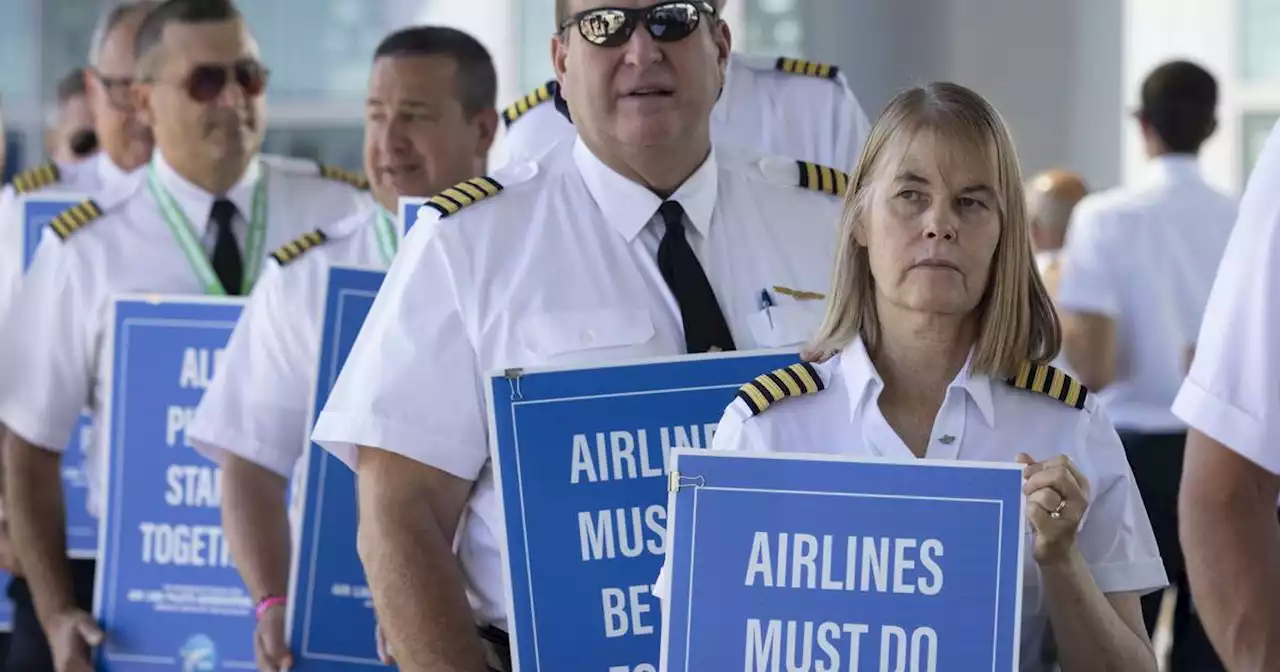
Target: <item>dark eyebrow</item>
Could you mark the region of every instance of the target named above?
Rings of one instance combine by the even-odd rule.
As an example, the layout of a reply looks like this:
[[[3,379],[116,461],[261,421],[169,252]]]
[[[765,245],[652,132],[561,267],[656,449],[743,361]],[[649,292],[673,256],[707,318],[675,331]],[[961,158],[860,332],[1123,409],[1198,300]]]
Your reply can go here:
[[[989,197],[994,197],[995,193],[991,187],[982,184],[967,187],[960,191],[961,195],[966,195],[980,193]]]
[[[898,174],[896,178],[897,181],[902,181],[926,185],[930,184],[927,179],[910,171],[905,171]]]

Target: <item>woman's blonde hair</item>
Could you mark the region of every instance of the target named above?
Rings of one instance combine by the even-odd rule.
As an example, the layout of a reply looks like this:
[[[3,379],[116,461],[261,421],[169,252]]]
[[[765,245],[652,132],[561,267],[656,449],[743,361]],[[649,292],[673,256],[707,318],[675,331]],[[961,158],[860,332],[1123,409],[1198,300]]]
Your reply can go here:
[[[867,247],[858,243],[855,234],[869,210],[872,178],[891,145],[901,146],[922,132],[935,132],[942,137],[985,152],[994,161],[997,171],[995,188],[1001,225],[988,283],[979,305],[978,333],[972,360],[973,371],[994,376],[1014,376],[1024,362],[1047,363],[1060,349],[1061,331],[1054,307],[1034,265],[1028,234],[1025,198],[1014,143],[1000,115],[984,98],[963,86],[944,82],[913,88],[895,96],[873,126],[845,196],[833,277],[824,322],[804,353],[807,359],[820,359],[840,350],[860,336],[872,356],[879,348],[881,332]]]

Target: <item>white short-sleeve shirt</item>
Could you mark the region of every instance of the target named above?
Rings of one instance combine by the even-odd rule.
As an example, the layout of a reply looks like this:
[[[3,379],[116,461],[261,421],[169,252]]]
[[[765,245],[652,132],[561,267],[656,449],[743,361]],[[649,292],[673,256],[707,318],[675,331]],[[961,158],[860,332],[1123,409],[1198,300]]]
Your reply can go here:
[[[1280,264],[1280,126],[1275,127],[1267,141],[1249,181],[1241,205],[1240,214],[1212,290],[1200,333],[1193,365],[1172,407],[1180,419],[1274,474],[1280,474]]]
[[[838,67],[784,58],[759,58],[733,53],[727,62],[725,86],[711,116],[712,135],[715,141],[829,166],[845,171],[853,170],[870,130],[871,123]],[[558,85],[553,80],[542,89],[509,106],[503,115],[507,125],[501,152],[511,160],[535,159],[556,144],[577,135],[573,126],[556,108],[552,100]]]
[[[1186,350],[1194,344],[1213,280],[1237,214],[1236,202],[1203,181],[1195,157],[1170,155],[1154,159],[1149,174],[1140,184],[1086,197],[1073,211],[1055,303],[1063,310],[1104,315],[1113,319],[1116,325],[1117,369],[1115,381],[1099,392],[1118,429],[1151,433],[1184,431],[1185,426],[1169,409],[1186,372]]]
[[[137,176],[137,172],[126,172],[114,164],[105,152],[101,152],[81,162],[72,164],[49,163],[22,173],[0,191],[0,322],[20,288],[23,275],[23,228],[25,224],[22,211],[23,197],[30,195],[55,195],[62,193],[90,196],[99,195],[110,199],[110,194],[127,188],[126,183]]]
[[[950,384],[934,424],[926,459],[1013,463],[1021,451],[1040,461],[1066,454],[1091,484],[1091,498],[1076,543],[1102,593],[1150,592],[1168,584],[1151,527],[1118,436],[1102,404],[1088,392],[1080,409],[1050,396],[1021,389],[1005,381],[969,371],[967,364]],[[825,453],[904,461],[915,456],[883,417],[877,401],[885,386],[859,338],[842,353],[814,367],[826,389],[811,396],[786,398],[755,415],[742,399],[735,399],[718,423],[712,450]],[[1020,671],[1047,672],[1058,668],[1038,566],[1030,552],[1034,544],[1028,527],[1023,582]],[[654,592],[664,599],[669,593],[668,569],[664,567]]]
[[[202,398],[186,435],[197,451],[221,465],[230,453],[287,478],[298,475],[308,442],[309,410],[314,393],[324,311],[324,295],[330,267],[337,265],[383,268],[389,263],[380,247],[375,226],[376,210],[372,207],[331,226],[320,227],[326,240],[282,264],[274,258],[268,261],[220,360],[220,367]],[[290,507],[291,520],[297,528],[300,501],[295,500]]]
[[[656,251],[665,227],[657,214],[662,199],[610,169],[579,140],[543,156],[538,162],[514,165],[492,177],[504,190],[440,220],[432,207],[424,207],[395,260],[314,430],[313,439],[352,467],[360,444],[393,452],[475,483],[458,549],[478,623],[506,627],[506,602],[500,554],[505,533],[492,473],[484,390],[487,373],[511,367],[578,365],[682,354],[685,348],[680,311],[656,264]],[[671,197],[687,212],[686,234],[708,277],[739,349],[798,346],[821,322],[823,305],[775,292],[772,320],[761,309],[761,291],[778,286],[821,294],[828,286],[841,201],[836,196],[799,187],[797,162],[720,147]]]
[[[98,205],[103,214],[64,239],[46,235],[0,335],[0,421],[20,437],[47,450],[59,452],[66,448],[79,413],[88,406],[93,416],[93,441],[86,459],[89,482],[88,510],[96,517],[101,509],[105,432],[101,431],[110,353],[106,351],[111,296],[127,293],[200,294],[205,290],[161,214],[143,178],[130,183],[131,188],[108,195]],[[242,178],[226,195],[240,211],[236,227],[242,251],[246,245],[247,217],[252,211],[253,192],[260,179],[267,179],[267,233],[261,257],[318,225],[353,213],[368,198],[351,185],[285,169],[269,168],[255,160]],[[157,152],[154,160],[159,181],[170,192],[208,251],[216,240],[216,228],[209,223],[214,197],[183,178]]]

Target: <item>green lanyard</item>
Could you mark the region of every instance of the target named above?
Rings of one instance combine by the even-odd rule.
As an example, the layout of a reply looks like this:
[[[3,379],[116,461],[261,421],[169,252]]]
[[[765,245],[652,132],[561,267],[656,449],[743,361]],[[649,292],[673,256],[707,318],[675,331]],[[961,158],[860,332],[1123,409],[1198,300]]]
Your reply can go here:
[[[375,229],[380,251],[386,265],[390,266],[397,251],[398,237],[392,222],[391,217],[383,207],[377,206]]]
[[[165,221],[199,280],[204,286],[207,295],[226,296],[226,292],[215,272],[200,240],[196,237],[188,220],[171,194],[161,184],[152,163],[147,174],[148,187],[157,203]],[[246,250],[247,254],[242,284],[242,294],[248,295],[263,263],[263,249],[266,235],[267,183],[266,167],[262,165],[263,174],[259,179],[254,192]]]

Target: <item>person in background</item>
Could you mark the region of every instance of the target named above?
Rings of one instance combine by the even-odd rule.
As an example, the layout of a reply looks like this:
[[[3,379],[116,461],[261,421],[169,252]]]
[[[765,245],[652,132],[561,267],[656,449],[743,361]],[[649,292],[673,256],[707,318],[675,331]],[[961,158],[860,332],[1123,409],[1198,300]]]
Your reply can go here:
[[[105,386],[98,363],[109,361],[107,335],[111,296],[121,293],[248,295],[269,252],[314,227],[352,215],[367,199],[356,187],[305,171],[271,167],[257,157],[264,131],[267,72],[241,14],[229,0],[169,0],[149,11],[137,26],[131,53],[136,56],[130,112],[155,133],[156,154],[135,179],[86,200],[54,219],[0,334],[0,420],[10,430],[4,441],[5,476],[11,533],[40,628],[17,630],[10,656],[10,669],[88,672],[90,647],[100,644],[105,636],[88,612],[93,598],[95,561],[66,559],[64,500],[60,471],[61,455],[87,401],[94,422],[87,458],[89,514],[99,518],[103,512]],[[116,91],[117,76],[93,68],[103,92]],[[104,147],[110,156],[113,144],[104,136]]]
[[[718,143],[726,143],[850,171],[856,162],[871,124],[839,67],[793,58],[763,58],[734,53],[729,56],[725,80],[711,117],[713,139]],[[511,104],[502,112],[507,133],[500,146],[509,160],[537,157],[555,144],[576,135],[561,92],[561,82],[555,79]],[[557,16],[565,16],[566,0],[556,0]],[[719,13],[729,0],[712,0],[712,4]],[[664,2],[652,6],[680,7],[688,2]]]
[[[1174,61],[1157,67],[1143,82],[1137,117],[1150,161],[1149,174],[1137,184],[1089,196],[1076,207],[1068,237],[1056,300],[1063,324],[1064,354],[1073,371],[1105,402],[1119,431],[1155,532],[1169,580],[1178,589],[1173,628],[1172,672],[1222,669],[1196,618],[1178,539],[1177,505],[1187,426],[1169,410],[1185,375],[1211,287],[1238,209],[1235,201],[1204,182],[1197,161],[1201,146],[1216,130],[1217,85],[1213,76],[1192,62]],[[1143,598],[1143,612],[1149,630],[1155,626],[1163,596],[1155,592]]]
[[[429,200],[397,256],[313,431],[313,439],[357,472],[358,547],[382,627],[402,670],[509,670],[508,609],[501,551],[506,537],[493,474],[481,382],[490,369],[616,362],[678,354],[796,346],[821,320],[817,302],[795,297],[826,291],[844,172],[735,147],[713,146],[710,119],[732,46],[729,29],[708,1],[652,5],[650,0],[575,0],[559,3],[551,51],[563,95],[577,124],[578,136],[531,160],[461,184]],[[782,311],[762,305],[762,287],[794,288],[773,298]]]
[[[57,84],[55,105],[50,111],[45,134],[45,147],[47,155],[57,164],[70,164],[84,160],[98,151],[98,141],[94,128],[93,115],[86,96],[86,74],[84,68],[77,68],[63,77]]]
[[[1191,369],[1173,404],[1173,412],[1189,426],[1179,502],[1180,535],[1190,584],[1204,628],[1228,670],[1247,672],[1280,669],[1280,530],[1275,506],[1280,499],[1280,361],[1280,299],[1276,293],[1280,285],[1280,128],[1277,124],[1262,151],[1241,202],[1240,213],[1213,286]]]
[[[1055,296],[1061,267],[1061,254],[1074,208],[1089,192],[1083,179],[1078,174],[1059,169],[1042,172],[1026,182],[1026,190],[1029,235],[1034,255],[1035,264],[1042,277],[1051,298]]]
[[[387,36],[376,50],[365,111],[365,168],[377,206],[344,221],[326,226],[275,253],[236,327],[211,387],[205,392],[187,436],[196,448],[222,466],[222,516],[235,562],[259,610],[255,646],[259,670],[278,670],[293,664],[284,633],[291,551],[290,528],[297,532],[299,502],[286,510],[287,479],[302,466],[310,420],[307,416],[319,354],[323,299],[329,268],[334,264],[387,268],[394,256],[398,235],[393,224],[400,196],[429,197],[467,179],[485,174],[487,154],[497,132],[496,72],[488,51],[472,37],[449,27],[413,27]]]

